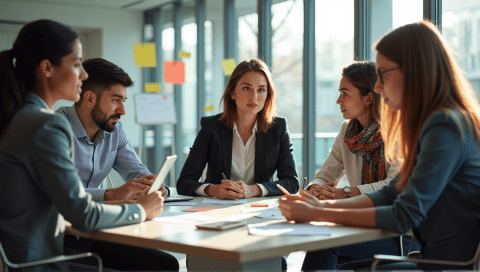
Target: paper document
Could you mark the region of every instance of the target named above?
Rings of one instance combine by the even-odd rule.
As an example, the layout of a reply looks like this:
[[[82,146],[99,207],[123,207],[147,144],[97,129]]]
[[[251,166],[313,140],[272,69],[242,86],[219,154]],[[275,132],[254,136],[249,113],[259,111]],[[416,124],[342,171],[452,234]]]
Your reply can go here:
[[[265,209],[260,211],[260,215],[256,216],[260,218],[273,219],[286,219],[281,213],[281,212],[278,207],[274,207],[274,208]]]
[[[236,200],[227,200],[213,199],[205,198],[204,200],[203,198],[202,204],[247,204],[247,199],[239,199],[235,201]]]

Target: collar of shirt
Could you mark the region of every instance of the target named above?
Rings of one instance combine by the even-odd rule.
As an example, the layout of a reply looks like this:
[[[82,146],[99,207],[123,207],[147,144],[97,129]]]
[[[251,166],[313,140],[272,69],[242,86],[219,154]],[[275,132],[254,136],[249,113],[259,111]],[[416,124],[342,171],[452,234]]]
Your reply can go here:
[[[255,133],[258,131],[257,128],[257,121],[256,121],[254,126],[252,130],[254,134]],[[233,132],[234,131],[236,131],[238,134],[238,129],[236,123],[234,122]]]
[[[70,121],[71,126],[74,134],[77,139],[81,138],[85,138],[85,140],[89,143],[91,143],[89,138],[78,116],[76,109],[75,104],[74,104],[66,110],[67,116]],[[105,138],[105,135],[109,133],[101,129],[100,128],[94,140],[96,144],[98,143]]]

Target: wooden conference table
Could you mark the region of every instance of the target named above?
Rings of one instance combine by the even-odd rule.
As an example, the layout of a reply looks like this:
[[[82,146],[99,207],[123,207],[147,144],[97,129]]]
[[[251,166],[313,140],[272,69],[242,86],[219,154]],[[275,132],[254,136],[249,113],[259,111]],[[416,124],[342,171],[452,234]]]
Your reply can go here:
[[[333,233],[329,236],[258,236],[249,234],[247,227],[218,231],[196,229],[195,222],[189,223],[169,223],[150,220],[139,224],[100,230],[88,233],[82,233],[68,226],[65,233],[88,238],[135,246],[183,253],[188,255],[188,269],[194,271],[198,270],[202,271],[223,270],[235,271],[256,270],[281,271],[281,257],[292,252],[317,250],[398,236],[398,234],[378,229],[373,229],[350,227],[329,223],[325,223]],[[219,219],[240,214],[239,209],[249,208],[250,204],[226,205],[200,204],[205,197],[195,197],[193,201],[197,203],[197,206],[164,206],[164,211],[175,212],[181,212],[187,209],[205,207],[219,207],[223,209],[208,212],[194,213],[199,215],[204,214],[219,217]],[[275,204],[279,197],[248,198],[249,203],[254,202]],[[277,223],[285,220],[275,220],[253,217],[244,220],[249,224],[268,222]]]

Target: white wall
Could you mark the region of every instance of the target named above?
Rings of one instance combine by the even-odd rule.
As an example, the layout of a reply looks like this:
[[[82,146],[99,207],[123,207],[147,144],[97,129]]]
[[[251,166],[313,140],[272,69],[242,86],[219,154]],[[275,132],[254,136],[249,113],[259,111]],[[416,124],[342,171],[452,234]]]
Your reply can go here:
[[[0,20],[22,22],[27,22],[40,19],[49,19],[57,21],[75,28],[80,28],[95,29],[87,34],[82,34],[81,39],[89,41],[83,46],[88,48],[84,51],[85,56],[92,57],[102,57],[114,63],[126,71],[134,81],[134,85],[128,89],[128,99],[126,105],[126,110],[127,114],[121,118],[123,124],[128,138],[134,147],[138,146],[139,140],[139,126],[135,123],[134,104],[134,94],[142,91],[142,69],[134,66],[133,45],[135,43],[142,42],[143,16],[142,11],[130,11],[115,9],[95,9],[87,7],[81,7],[66,5],[49,5],[30,3],[7,1],[0,1]],[[63,102],[58,105],[72,104]]]

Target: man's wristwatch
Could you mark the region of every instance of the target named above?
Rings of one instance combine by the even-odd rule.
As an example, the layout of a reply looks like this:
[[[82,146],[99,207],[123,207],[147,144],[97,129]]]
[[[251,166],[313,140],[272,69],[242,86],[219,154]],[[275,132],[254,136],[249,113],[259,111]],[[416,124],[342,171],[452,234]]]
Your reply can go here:
[[[349,186],[345,186],[344,189],[343,189],[346,195],[346,198],[350,198],[351,190]]]

